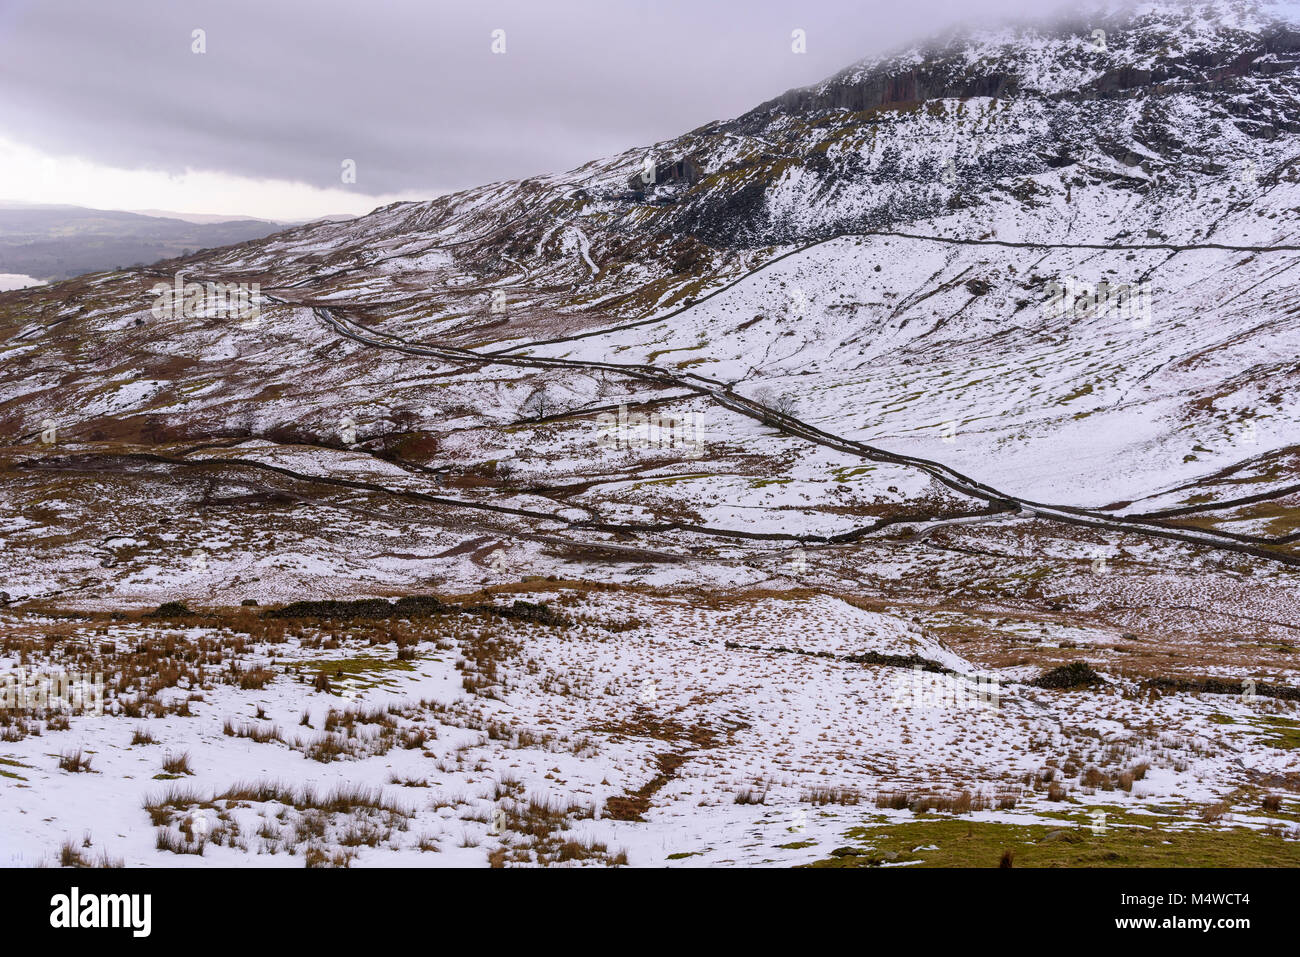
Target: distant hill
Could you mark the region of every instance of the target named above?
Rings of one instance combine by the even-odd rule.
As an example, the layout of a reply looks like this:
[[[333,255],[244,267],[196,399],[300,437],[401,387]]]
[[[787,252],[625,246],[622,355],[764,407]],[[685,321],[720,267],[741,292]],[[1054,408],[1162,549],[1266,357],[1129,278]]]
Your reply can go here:
[[[286,225],[294,225],[297,221],[281,220],[274,220],[258,217],[242,215],[216,214],[199,214],[157,209],[133,209],[124,211],[144,216],[179,220],[195,224],[202,224],[225,223],[235,221],[252,221]]]
[[[309,219],[275,220],[249,216],[234,216],[215,214],[197,214],[155,209],[135,209],[127,211],[144,216],[167,218],[198,224],[204,224],[252,221],[269,223],[287,227],[325,221],[332,222],[348,221],[358,217],[354,214],[328,214]]]
[[[86,273],[153,262],[204,249],[210,249],[261,238],[286,228],[279,223],[250,219],[197,223],[174,218],[62,205],[34,205],[0,202],[0,273],[22,274],[53,282]]]

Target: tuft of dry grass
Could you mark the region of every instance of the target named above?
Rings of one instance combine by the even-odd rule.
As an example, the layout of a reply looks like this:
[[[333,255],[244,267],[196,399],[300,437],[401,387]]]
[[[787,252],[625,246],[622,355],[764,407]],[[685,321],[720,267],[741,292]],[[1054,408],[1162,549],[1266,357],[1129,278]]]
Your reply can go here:
[[[89,772],[91,768],[91,758],[79,750],[65,752],[59,757],[58,767],[63,770],[75,773]]]
[[[746,786],[737,791],[733,802],[738,805],[764,805],[768,794],[768,787],[762,784],[755,786]]]
[[[937,811],[955,814],[965,814],[988,809],[992,803],[988,797],[982,793],[972,794],[968,789],[956,794],[947,794],[923,792],[913,793],[902,791],[876,792],[875,803],[877,808],[898,810],[909,809],[915,814],[924,814],[933,811]]]
[[[245,722],[236,725],[231,718],[226,718],[223,724],[223,735],[251,740],[257,743],[283,742],[284,738],[279,727],[273,724],[260,724]]]
[[[1230,809],[1231,805],[1226,801],[1218,801],[1202,808],[1198,816],[1200,821],[1204,823],[1212,823],[1221,820]]]
[[[160,851],[168,851],[175,854],[188,854],[203,856],[207,841],[201,839],[192,841],[188,840],[182,835],[174,833],[169,827],[158,827],[156,834],[155,848]]]
[[[801,794],[801,802],[822,806],[832,804],[846,806],[859,804],[860,796],[856,790],[844,787],[819,786],[806,789]]]
[[[183,752],[175,756],[168,754],[165,758],[162,765],[163,771],[170,774],[184,774],[188,775],[193,773],[190,767],[190,756],[188,752]]]
[[[1114,786],[1109,775],[1104,772],[1099,768],[1090,766],[1084,772],[1081,777],[1080,782],[1084,787],[1099,788],[1106,790],[1112,790]]]
[[[102,851],[94,860],[85,854],[84,850],[92,845],[88,834],[80,846],[70,837],[66,839],[60,848],[58,859],[60,867],[115,869],[124,867],[124,860],[117,858],[110,858],[106,851]]]
[[[256,666],[246,669],[235,668],[232,661],[232,669],[230,679],[230,683],[237,685],[241,690],[261,690],[275,678],[275,672],[263,666]]]
[[[64,842],[60,850],[59,861],[60,867],[85,867],[90,866],[81,853],[81,847],[69,836]]]

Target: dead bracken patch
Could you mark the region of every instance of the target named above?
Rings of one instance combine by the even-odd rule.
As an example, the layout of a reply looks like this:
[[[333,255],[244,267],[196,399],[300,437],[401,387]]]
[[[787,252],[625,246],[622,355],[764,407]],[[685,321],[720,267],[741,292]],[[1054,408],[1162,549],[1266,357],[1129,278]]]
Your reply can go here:
[[[625,795],[607,798],[605,806],[605,816],[619,821],[643,821],[645,813],[649,808],[652,797],[670,781],[680,767],[689,759],[689,755],[676,752],[665,752],[656,756],[655,761],[658,772],[638,790]]]

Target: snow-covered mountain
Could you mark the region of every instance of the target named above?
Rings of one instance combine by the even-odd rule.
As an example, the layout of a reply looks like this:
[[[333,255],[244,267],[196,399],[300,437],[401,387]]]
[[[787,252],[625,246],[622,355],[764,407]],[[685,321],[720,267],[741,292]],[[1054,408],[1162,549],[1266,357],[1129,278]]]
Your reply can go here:
[[[620,259],[618,239],[689,237],[726,250],[809,240],[945,215],[954,210],[1006,201],[1035,206],[1023,190],[1047,190],[1038,202],[1092,178],[1129,192],[1142,186],[1144,212],[1189,240],[1208,224],[1178,208],[1177,196],[1250,171],[1265,178],[1285,155],[1278,138],[1300,129],[1294,82],[1300,62],[1300,20],[1294,4],[1238,2],[1207,4],[1169,2],[1107,9],[1067,22],[970,32],[855,65],[816,86],[788,92],[733,120],[708,124],[676,139],[590,163],[566,175],[484,187],[428,203],[397,205],[383,227],[398,232],[454,228],[464,238],[510,221],[513,241],[561,241],[552,234],[555,223],[579,220],[595,233],[601,262]],[[647,159],[657,167],[656,183],[643,185]]]
[[[30,435],[45,416],[75,419],[74,435],[104,431],[94,417],[152,414],[174,431],[226,435],[231,402],[269,428],[289,422],[329,432],[314,407],[344,391],[352,402],[420,406],[422,386],[319,375],[329,391],[306,402],[248,404],[244,368],[260,385],[279,375],[300,383],[301,339],[325,332],[300,303],[337,303],[376,328],[419,342],[569,359],[653,362],[708,374],[753,397],[756,390],[798,393],[803,414],[836,433],[944,462],[1028,500],[1095,507],[1140,500],[1235,467],[1265,470],[1298,441],[1290,272],[1296,256],[1297,157],[1300,141],[1300,39],[1293,5],[1233,3],[1161,3],[1109,9],[1068,23],[972,32],[855,65],[817,86],[784,94],[741,117],[559,175],[482,187],[424,203],[399,203],[352,222],[315,224],[175,263],[191,277],[256,282],[287,305],[256,335],[229,323],[144,319],[153,300],[145,289],[174,272],[117,274],[27,297],[39,316],[17,325],[3,413],[10,431]],[[126,359],[156,386],[96,402],[106,364]],[[185,381],[149,368],[180,356],[221,373],[178,405]],[[78,355],[77,371],[45,389],[29,371],[62,348]]]

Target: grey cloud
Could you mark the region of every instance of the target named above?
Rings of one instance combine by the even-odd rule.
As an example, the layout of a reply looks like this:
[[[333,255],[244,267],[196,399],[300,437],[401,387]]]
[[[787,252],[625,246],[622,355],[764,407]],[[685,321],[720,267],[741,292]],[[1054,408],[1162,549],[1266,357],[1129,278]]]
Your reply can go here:
[[[954,24],[959,17],[1002,18],[1023,4],[1006,0],[923,0],[849,3],[842,0],[473,0],[355,0],[137,0],[122,4],[93,0],[0,0],[0,127],[10,137],[52,153],[71,154],[114,166],[179,172],[189,167],[338,187],[341,160],[357,160],[359,192],[443,192],[494,180],[568,169],[596,157],[680,134],[710,120],[731,117],[791,87],[816,82],[852,62]],[[789,34],[797,28],[807,31],[807,55],[792,54]],[[491,54],[491,30],[505,29],[508,53]],[[206,30],[207,53],[191,53],[192,30]]]

